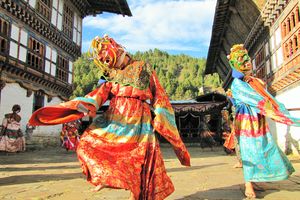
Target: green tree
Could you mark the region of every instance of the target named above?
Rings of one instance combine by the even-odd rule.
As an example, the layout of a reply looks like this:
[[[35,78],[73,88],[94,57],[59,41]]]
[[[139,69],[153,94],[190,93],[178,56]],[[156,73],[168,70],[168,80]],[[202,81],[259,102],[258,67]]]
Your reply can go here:
[[[195,58],[185,55],[169,55],[167,52],[155,49],[144,52],[136,52],[135,54],[131,55],[134,59],[147,61],[154,67],[156,71],[161,84],[165,88],[166,92],[171,100],[179,100],[192,99],[200,94],[203,82],[203,74],[205,67],[206,59],[202,58]],[[84,53],[74,64],[74,91],[72,97],[83,96],[95,88],[100,77],[100,72],[96,65],[89,59],[87,53]],[[219,91],[221,87],[222,83],[219,78],[218,74],[204,76],[204,83],[206,87],[210,88],[210,91]]]

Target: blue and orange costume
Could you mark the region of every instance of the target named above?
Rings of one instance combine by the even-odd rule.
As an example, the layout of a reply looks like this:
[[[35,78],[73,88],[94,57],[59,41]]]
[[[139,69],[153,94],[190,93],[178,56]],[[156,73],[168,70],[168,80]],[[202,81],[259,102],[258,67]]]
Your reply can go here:
[[[164,199],[174,191],[174,187],[166,172],[158,141],[155,135],[154,130],[163,136],[171,143],[178,158],[183,165],[190,166],[190,156],[177,130],[173,110],[166,94],[159,82],[157,75],[150,65],[144,62],[131,60],[129,55],[124,55],[124,49],[111,38],[107,36],[103,38],[96,37],[92,43],[92,52],[95,62],[100,68],[107,81],[103,83],[96,89],[84,97],[80,97],[56,106],[42,108],[34,113],[29,122],[34,125],[45,125],[58,124],[79,119],[86,113],[94,115],[98,108],[110,99],[110,106],[103,117],[96,117],[93,122],[85,131],[80,140],[77,150],[77,155],[84,173],[87,177],[87,180],[96,186],[101,185],[106,187],[126,189],[131,191],[136,199]],[[124,57],[129,57],[129,61],[122,67]],[[151,109],[154,109],[155,117],[151,116]]]
[[[239,143],[242,162],[243,166],[244,178],[246,182],[263,182],[283,180],[289,178],[287,177],[295,171],[288,159],[277,145],[273,138],[266,120],[266,117],[278,122],[293,126],[300,126],[300,119],[291,116],[283,104],[279,103],[265,88],[265,84],[262,80],[252,76],[252,67],[250,58],[246,49],[241,45],[234,45],[228,58],[232,68],[233,80],[231,84],[231,96],[235,109],[234,131]]]

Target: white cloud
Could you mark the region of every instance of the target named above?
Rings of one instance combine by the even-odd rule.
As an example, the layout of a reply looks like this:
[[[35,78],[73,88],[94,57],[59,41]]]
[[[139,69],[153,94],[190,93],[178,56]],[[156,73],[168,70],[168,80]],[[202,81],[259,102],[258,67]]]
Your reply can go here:
[[[136,1],[128,1],[133,17],[123,17],[122,15],[108,14],[103,14],[96,17],[88,17],[84,19],[84,29],[92,29],[96,32],[94,36],[99,35],[99,33],[106,33],[113,37],[130,51],[142,51],[155,48],[168,51],[169,50],[178,50],[201,51],[201,48],[208,48],[211,32],[216,0],[205,0],[201,1],[197,0],[161,1],[146,0]],[[87,40],[92,38],[83,38]],[[82,46],[86,45],[84,41]]]

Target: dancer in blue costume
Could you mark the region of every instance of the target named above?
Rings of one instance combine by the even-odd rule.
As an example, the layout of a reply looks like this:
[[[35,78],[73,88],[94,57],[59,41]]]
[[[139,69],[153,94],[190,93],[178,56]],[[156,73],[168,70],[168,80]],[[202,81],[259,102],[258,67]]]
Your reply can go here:
[[[235,45],[231,48],[231,52],[228,57],[230,65],[232,69],[233,81],[230,88],[231,90],[232,100],[235,107],[235,113],[234,130],[240,146],[240,150],[243,167],[244,178],[246,183],[245,196],[252,198],[256,197],[253,187],[253,182],[262,182],[277,181],[286,179],[295,171],[288,159],[280,149],[274,140],[270,132],[266,119],[268,117],[274,120],[274,121],[294,126],[300,126],[300,120],[291,116],[283,104],[277,102],[271,94],[269,94],[265,88],[265,84],[262,80],[252,76],[252,67],[251,60],[246,49],[241,45]]]

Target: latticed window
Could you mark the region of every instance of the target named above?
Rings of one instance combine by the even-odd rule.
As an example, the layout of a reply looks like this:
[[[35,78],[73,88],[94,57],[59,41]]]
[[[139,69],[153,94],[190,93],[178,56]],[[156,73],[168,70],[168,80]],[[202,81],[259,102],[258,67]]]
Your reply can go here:
[[[47,19],[50,21],[51,17],[51,0],[38,0],[37,5],[37,11],[41,14]]]
[[[9,23],[5,20],[1,18],[0,19],[0,53],[5,53],[7,51],[8,47],[7,42],[8,44],[7,37],[8,39],[9,27]]]
[[[44,107],[44,93],[41,91],[37,91],[34,93],[33,104],[33,112],[39,109],[40,108]]]
[[[69,6],[65,3],[64,5],[63,14],[63,32],[70,38],[72,38],[73,24],[73,19],[74,13]]]
[[[69,65],[69,61],[61,56],[59,54],[57,60],[57,64],[56,77],[60,80],[66,82],[68,82],[68,75]]]
[[[34,39],[35,38],[30,38],[29,40],[27,58],[27,64],[28,64],[32,67],[40,71],[43,71],[44,69],[44,49],[45,49],[44,45],[40,42]]]
[[[264,49],[262,49],[264,48],[260,49],[256,56],[255,61],[256,63],[255,64],[258,69],[263,62],[264,64],[265,57],[264,53],[265,53]]]
[[[264,78],[266,74],[266,69],[264,65],[262,66],[258,69],[256,73],[256,77],[259,78],[264,79]]]

